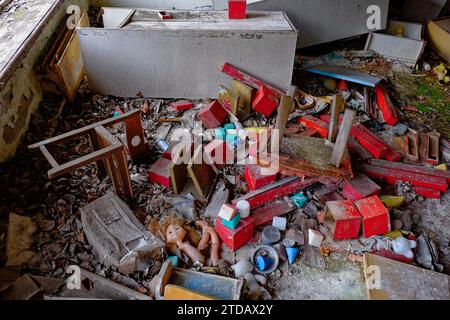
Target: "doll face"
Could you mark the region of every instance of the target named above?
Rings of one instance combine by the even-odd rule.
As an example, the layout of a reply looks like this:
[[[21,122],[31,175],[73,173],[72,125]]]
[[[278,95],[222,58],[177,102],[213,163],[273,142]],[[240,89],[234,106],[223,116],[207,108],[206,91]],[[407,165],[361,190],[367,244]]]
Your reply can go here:
[[[172,224],[168,226],[166,230],[166,238],[168,243],[175,243],[183,241],[184,237],[186,236],[186,232],[181,226],[174,224]]]

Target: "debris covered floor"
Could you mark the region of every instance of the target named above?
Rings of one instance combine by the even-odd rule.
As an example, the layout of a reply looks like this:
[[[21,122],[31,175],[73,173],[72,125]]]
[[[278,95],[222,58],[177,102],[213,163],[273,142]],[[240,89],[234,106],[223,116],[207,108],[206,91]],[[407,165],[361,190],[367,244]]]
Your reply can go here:
[[[127,299],[167,298],[224,299],[349,300],[405,298],[392,280],[400,274],[405,279],[412,279],[413,297],[420,299],[450,299],[448,288],[438,294],[432,284],[448,282],[450,272],[450,194],[447,190],[450,173],[445,165],[450,162],[450,92],[448,84],[438,80],[439,70],[446,64],[430,50],[425,50],[421,67],[413,68],[365,50],[360,50],[363,38],[297,51],[292,91],[280,92],[267,85],[252,88],[246,75],[237,80],[240,71],[226,64],[221,71],[231,77],[225,87],[218,88],[219,100],[184,100],[147,98],[140,92],[131,99],[92,93],[88,87],[89,79],[85,76],[73,102],[61,104],[61,96],[54,92],[46,93],[14,158],[0,164],[0,297],[18,299],[69,297]],[[278,129],[280,124],[283,129],[279,170],[271,172],[264,157],[253,165],[221,164],[213,153],[220,148],[238,149],[247,143],[267,143],[261,136],[264,128]],[[173,166],[171,161],[179,157],[170,141],[176,129],[195,129],[199,119],[203,121],[201,156],[208,154],[213,163]],[[65,289],[71,265],[82,269],[82,293]],[[380,265],[386,277],[381,279],[382,291],[370,286],[368,266]],[[99,148],[110,150],[103,155],[69,168],[60,165],[91,154]],[[227,130],[241,127],[259,133],[255,141],[246,141]],[[48,139],[86,127],[91,129],[73,138],[44,143]],[[28,280],[42,288],[22,290]],[[139,138],[141,122],[146,144]],[[131,131],[139,141],[129,140]]]

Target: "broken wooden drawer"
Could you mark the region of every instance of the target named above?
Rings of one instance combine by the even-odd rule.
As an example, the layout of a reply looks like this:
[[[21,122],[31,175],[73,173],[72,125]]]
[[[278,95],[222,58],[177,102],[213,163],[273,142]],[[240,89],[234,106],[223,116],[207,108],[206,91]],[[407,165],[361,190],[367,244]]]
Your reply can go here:
[[[102,264],[108,267],[112,266],[117,267],[119,272],[127,274],[137,271],[146,271],[149,261],[152,257],[156,258],[161,255],[164,244],[161,240],[150,234],[140,222],[136,218],[133,213],[123,201],[112,192],[80,209],[82,225],[88,241]]]
[[[161,20],[157,10],[120,8],[125,11],[123,15],[113,14],[111,10],[104,10],[103,21],[109,21],[106,28],[81,28],[77,29],[83,58],[91,89],[100,93],[121,96],[135,96],[136,92],[143,92],[147,97],[170,98],[217,98],[219,87],[228,79],[226,75],[220,73],[220,66],[229,63],[283,90],[287,90],[291,83],[297,38],[297,31],[283,12],[266,12],[248,13],[248,18],[241,20],[229,20],[227,11],[183,11],[165,10],[173,18]]]

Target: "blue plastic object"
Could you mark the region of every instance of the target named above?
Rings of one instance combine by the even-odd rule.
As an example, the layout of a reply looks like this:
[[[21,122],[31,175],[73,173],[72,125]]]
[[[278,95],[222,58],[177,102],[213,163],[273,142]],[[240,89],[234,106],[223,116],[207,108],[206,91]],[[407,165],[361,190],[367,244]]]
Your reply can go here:
[[[226,130],[222,128],[219,128],[215,130],[215,136],[217,140],[225,140],[226,138]]]
[[[308,199],[302,192],[300,193],[295,195],[291,197],[291,199],[296,207],[300,209],[304,207],[308,201]]]
[[[290,264],[292,265],[295,261],[300,251],[298,248],[292,247],[287,247],[286,250],[287,255],[289,263]]]
[[[240,221],[240,214],[238,213],[229,221],[225,221],[227,220],[222,219],[222,224],[226,227],[233,230],[236,229]]]
[[[259,256],[256,259],[257,268],[261,271],[265,271],[266,270],[273,264],[273,260],[267,257]]]
[[[224,127],[225,130],[232,130],[236,129],[236,127],[234,123],[227,123],[229,124],[225,124]]]
[[[172,266],[174,267],[178,267],[179,261],[179,257],[177,256],[170,256],[166,259],[169,260],[172,262]]]

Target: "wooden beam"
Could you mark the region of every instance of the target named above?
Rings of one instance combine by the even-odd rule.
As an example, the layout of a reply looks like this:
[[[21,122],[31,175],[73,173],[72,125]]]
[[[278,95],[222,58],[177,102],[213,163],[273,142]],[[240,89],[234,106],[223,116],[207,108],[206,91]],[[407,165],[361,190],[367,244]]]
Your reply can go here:
[[[53,157],[49,152],[45,146],[41,146],[40,149],[40,150],[44,156],[53,168],[55,168],[59,166],[55,159]]]
[[[291,86],[287,94],[282,96],[278,108],[278,112],[276,121],[275,125],[275,129],[277,129],[279,133],[279,145],[281,147],[284,136],[286,129],[287,124],[290,111],[295,101],[295,95],[298,87]]]
[[[339,118],[340,110],[338,110],[338,97],[339,96],[335,95],[333,97],[333,101],[331,107],[331,116],[328,133],[328,141],[335,144],[337,136],[339,127]]]
[[[345,112],[343,121],[340,127],[338,135],[333,151],[330,161],[330,163],[334,165],[338,168],[341,166],[342,161],[346,149],[349,136],[354,121],[356,117],[356,112],[348,108]]]

